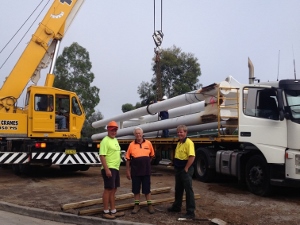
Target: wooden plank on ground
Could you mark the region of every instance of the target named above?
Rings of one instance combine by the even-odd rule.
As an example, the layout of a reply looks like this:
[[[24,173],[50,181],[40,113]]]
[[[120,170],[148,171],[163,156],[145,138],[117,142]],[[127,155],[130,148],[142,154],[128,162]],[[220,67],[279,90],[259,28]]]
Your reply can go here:
[[[90,206],[103,203],[102,197],[97,199],[95,199],[78,202],[61,205],[61,210],[65,210],[78,208]],[[172,187],[163,187],[161,188],[152,189],[151,191],[151,195],[153,195],[163,193],[170,192],[171,188]],[[115,199],[117,200],[121,200],[126,199],[133,198],[133,193],[126,193],[128,194],[116,195]]]
[[[78,214],[79,215],[93,215],[98,214],[103,212],[103,207],[99,208],[89,209],[79,211]],[[174,201],[176,199],[173,197],[169,197],[171,198],[167,198],[155,200],[150,200],[152,201],[152,205],[156,205],[161,203],[165,203]],[[116,209],[119,210],[124,210],[129,209],[134,207],[134,203],[127,203],[129,204],[116,205]],[[144,202],[140,202],[140,206],[145,206],[147,205],[147,201],[142,201]],[[199,194],[195,194],[195,200],[200,198],[200,196]],[[186,200],[184,196],[183,199],[184,202]]]

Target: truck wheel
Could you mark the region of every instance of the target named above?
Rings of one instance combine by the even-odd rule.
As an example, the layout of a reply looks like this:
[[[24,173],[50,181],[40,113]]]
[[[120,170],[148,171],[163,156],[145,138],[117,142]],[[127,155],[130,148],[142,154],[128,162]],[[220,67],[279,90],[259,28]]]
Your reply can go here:
[[[80,168],[80,171],[88,171],[90,167],[89,165],[82,165],[78,168]]]
[[[30,165],[26,164],[19,164],[19,169],[20,173],[25,174],[30,174],[31,170],[31,169]]]
[[[263,157],[259,155],[255,155],[250,158],[246,165],[246,181],[248,189],[253,193],[260,196],[266,196],[271,193],[271,188],[269,176],[269,170],[268,165],[266,161]]]
[[[17,164],[13,164],[12,167],[12,171],[13,171],[15,175],[20,175],[21,174],[19,165]]]
[[[203,182],[210,182],[214,179],[215,175],[215,171],[214,170],[209,168],[209,160],[207,156],[204,151],[205,150],[198,150],[196,156],[194,164],[195,168],[194,172],[197,179]]]
[[[60,165],[60,170],[64,172],[75,172],[79,170],[79,166],[77,165]]]

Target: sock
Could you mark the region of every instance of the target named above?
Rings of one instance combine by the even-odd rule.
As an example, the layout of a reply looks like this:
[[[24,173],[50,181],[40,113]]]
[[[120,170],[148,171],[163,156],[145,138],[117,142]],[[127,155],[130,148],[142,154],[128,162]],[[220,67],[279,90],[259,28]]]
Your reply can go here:
[[[136,200],[134,201],[135,205],[139,205],[140,201],[138,200]]]
[[[109,212],[113,213],[116,213],[117,211],[118,210],[114,209]]]
[[[109,213],[109,210],[104,210],[105,215],[106,214]]]
[[[151,205],[152,204],[151,200],[147,200],[147,205]]]

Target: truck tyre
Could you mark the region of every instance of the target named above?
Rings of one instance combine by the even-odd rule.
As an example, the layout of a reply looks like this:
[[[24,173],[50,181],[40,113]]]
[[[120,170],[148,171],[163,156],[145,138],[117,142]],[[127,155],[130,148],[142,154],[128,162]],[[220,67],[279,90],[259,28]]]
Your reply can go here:
[[[19,164],[19,170],[21,174],[28,174],[26,175],[30,174],[31,170],[31,166],[27,164]]]
[[[249,190],[251,192],[257,195],[262,196],[266,196],[270,194],[271,190],[271,188],[269,176],[269,168],[267,163],[263,156],[257,155],[255,155],[250,158],[246,165],[246,183]]]
[[[206,153],[205,154],[205,149],[198,149],[196,155],[194,165],[195,169],[194,172],[197,179],[203,182],[210,182],[214,179],[215,175],[215,170],[211,169],[209,165],[209,159]]]
[[[21,174],[19,165],[17,164],[13,164],[12,167],[12,171],[13,171],[15,175],[20,175]]]
[[[88,171],[90,167],[89,165],[82,165],[78,168],[80,168],[80,171]]]
[[[79,166],[77,165],[60,165],[60,170],[64,172],[75,172],[79,170]]]

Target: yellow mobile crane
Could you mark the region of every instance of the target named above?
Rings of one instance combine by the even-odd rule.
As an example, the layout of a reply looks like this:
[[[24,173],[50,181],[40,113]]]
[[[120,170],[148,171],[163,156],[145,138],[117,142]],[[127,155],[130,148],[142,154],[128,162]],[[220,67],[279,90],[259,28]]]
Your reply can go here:
[[[91,164],[100,164],[97,147],[94,143],[81,140],[81,132],[83,124],[85,120],[85,112],[76,93],[52,87],[55,77],[53,73],[60,43],[72,21],[84,1],[85,0],[54,0],[52,5],[29,42],[26,48],[11,72],[7,77],[0,91],[0,136],[1,140],[0,159],[0,164],[11,164],[16,173],[27,171],[30,165],[60,165],[62,169],[75,170],[87,170]],[[46,78],[44,86],[36,86],[40,76],[40,70],[46,66],[51,61],[50,70]],[[22,108],[17,106],[17,102],[30,80],[35,84],[28,87],[25,102],[25,106]],[[63,123],[57,120],[63,118]]]

